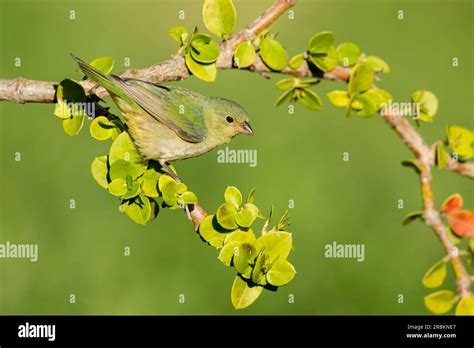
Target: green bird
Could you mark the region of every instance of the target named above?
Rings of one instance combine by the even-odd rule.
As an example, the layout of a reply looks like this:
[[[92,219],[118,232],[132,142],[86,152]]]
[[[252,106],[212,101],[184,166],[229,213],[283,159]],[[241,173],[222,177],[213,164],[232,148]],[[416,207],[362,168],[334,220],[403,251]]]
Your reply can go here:
[[[227,99],[215,97],[207,97],[187,89],[154,84],[135,79],[127,79],[112,75],[106,75],[81,59],[71,54],[86,77],[96,82],[107,90],[122,113],[128,126],[131,135],[141,155],[148,160],[156,160],[172,174],[165,162],[181,160],[198,156],[208,152],[217,147],[227,143],[239,133],[253,135],[246,111],[238,104]]]

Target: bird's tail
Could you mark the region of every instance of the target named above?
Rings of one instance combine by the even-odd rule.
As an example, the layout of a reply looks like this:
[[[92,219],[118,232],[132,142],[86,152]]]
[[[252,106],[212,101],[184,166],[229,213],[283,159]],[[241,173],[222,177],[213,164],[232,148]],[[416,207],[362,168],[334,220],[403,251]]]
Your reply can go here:
[[[71,57],[76,61],[79,67],[86,77],[97,82],[100,85],[105,88],[108,92],[126,100],[129,100],[128,96],[119,83],[115,81],[118,77],[111,76],[107,76],[97,69],[84,61],[78,57],[71,53]]]

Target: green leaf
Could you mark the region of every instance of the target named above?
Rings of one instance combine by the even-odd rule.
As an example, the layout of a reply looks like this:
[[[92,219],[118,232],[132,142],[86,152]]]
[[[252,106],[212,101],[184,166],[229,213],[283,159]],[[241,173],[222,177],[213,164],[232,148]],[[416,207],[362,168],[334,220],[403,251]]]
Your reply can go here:
[[[233,232],[228,234],[225,238],[224,243],[226,245],[234,242],[255,244],[256,240],[255,234],[251,230],[247,232],[239,230],[237,230]]]
[[[133,198],[140,194],[140,183],[137,181],[132,179],[131,176],[126,176],[125,180],[127,184],[127,192],[120,198],[124,199],[128,199]]]
[[[424,301],[425,305],[432,313],[437,314],[443,314],[449,311],[454,304],[455,294],[452,290],[441,290],[436,292],[435,292],[424,297]]]
[[[471,294],[471,296],[466,296],[462,297],[458,304],[457,304],[455,312],[455,315],[462,316],[468,316],[466,315],[473,316],[474,314],[474,298]]]
[[[159,212],[159,204],[153,199],[149,199],[151,207],[151,212],[150,217],[148,221],[149,222],[151,222],[153,220],[158,216]]]
[[[98,57],[91,62],[90,65],[94,67],[106,75],[110,73],[112,70],[114,66],[114,59],[111,57]]]
[[[372,70],[377,71],[381,71],[384,73],[388,73],[390,72],[390,68],[389,66],[385,61],[378,57],[374,56],[369,56],[365,58],[364,63],[368,65]]]
[[[427,288],[436,288],[442,285],[446,277],[447,273],[447,268],[444,260],[440,260],[431,267],[425,274],[422,279],[423,285]]]
[[[238,226],[235,220],[235,216],[237,212],[237,210],[234,204],[230,203],[223,203],[217,210],[216,214],[217,220],[222,227],[229,230],[233,230],[238,228]]]
[[[252,281],[257,284],[261,282],[264,278],[265,265],[267,260],[267,257],[263,250],[260,250],[255,262],[255,264],[252,270],[251,277]]]
[[[231,300],[233,305],[235,309],[242,309],[247,307],[251,305],[261,294],[263,290],[263,287],[256,285],[250,285],[244,280],[240,277],[236,275],[233,285],[231,293]]]
[[[246,202],[249,203],[254,203],[255,199],[255,187],[253,187],[251,191],[249,193],[247,197],[247,198]]]
[[[86,96],[84,90],[80,84],[73,80],[69,79],[63,79],[59,84],[57,88],[56,97],[57,101],[72,103],[82,103],[86,101]]]
[[[438,168],[442,169],[446,168],[448,161],[448,154],[443,143],[442,142],[438,142],[436,146],[436,163],[438,167]]]
[[[345,107],[349,104],[350,98],[347,92],[339,90],[335,90],[328,93],[327,96],[329,100],[334,106],[339,107]]]
[[[116,178],[118,179],[114,179],[109,183],[108,188],[108,190],[112,195],[120,197],[126,194],[128,190],[126,181],[124,179]]]
[[[172,177],[168,175],[161,175],[159,178],[159,190],[162,192],[165,185],[166,185],[171,182],[175,184],[177,186],[177,184],[175,180]],[[176,189],[177,192],[177,187]]]
[[[285,48],[278,41],[273,38],[267,37],[261,40],[260,49],[260,55],[263,61],[267,66],[273,70],[277,71],[281,71],[286,67],[288,59],[287,53]]]
[[[324,31],[326,32],[321,32],[316,34],[310,39],[308,47],[309,47],[309,52],[314,54],[315,53],[327,53],[329,49],[332,45],[334,41],[334,36],[332,32]]]
[[[198,63],[207,64],[215,62],[218,58],[220,53],[220,49],[218,45],[209,35],[201,33],[197,33],[192,37],[191,44],[190,53],[193,59]]]
[[[354,103],[360,103],[361,107],[360,110],[357,111],[357,115],[361,117],[366,117],[364,118],[372,117],[377,111],[377,106],[373,99],[369,96],[364,93],[365,94],[357,95],[354,100]]]
[[[235,52],[234,59],[236,64],[238,68],[244,68],[248,67],[253,64],[256,55],[255,50],[253,46],[250,41],[243,41],[237,48]]]
[[[277,82],[275,84],[276,87],[281,90],[286,90],[294,86],[295,84],[295,79],[293,78],[286,78],[281,80],[280,80]]]
[[[231,266],[233,259],[234,255],[238,254],[239,246],[242,244],[239,242],[233,242],[226,244],[221,250],[219,254],[218,259],[225,265],[229,267]]]
[[[235,216],[235,222],[240,226],[246,228],[246,227],[250,227],[255,220],[255,218],[253,214],[249,209],[245,208],[242,208]]]
[[[165,203],[169,206],[174,208],[177,204],[177,186],[176,182],[170,182],[172,181],[168,182],[159,189],[162,193],[162,198]],[[163,174],[160,178],[161,181],[161,179],[164,175]]]
[[[232,32],[236,19],[236,13],[232,0],[205,0],[203,5],[202,12],[203,20],[205,25],[208,30],[217,36],[224,38],[228,36]]]
[[[190,53],[187,53],[185,57],[185,61],[188,68],[193,75],[202,80],[207,82],[211,82],[215,81],[217,73],[217,69],[215,63],[211,64],[200,64],[192,58]]]
[[[55,115],[62,119],[70,119],[74,116],[85,116],[86,97],[83,88],[75,81],[70,79],[66,79],[61,81],[57,88],[56,95],[57,103],[54,112]],[[69,135],[76,135],[72,134],[66,133]]]
[[[134,179],[143,174],[146,168],[144,165],[136,165],[130,162],[120,159],[115,161],[110,165],[109,176],[111,180],[118,178],[125,179],[129,175]]]
[[[370,68],[363,64],[358,64],[360,65],[356,65],[352,72],[349,82],[348,87],[348,91],[351,96],[356,94],[361,93],[369,89],[372,85],[374,81],[374,72]]]
[[[208,243],[212,246],[218,248],[222,247],[226,238],[230,234],[226,231],[218,224],[217,219],[214,215],[209,215],[204,218],[199,227],[199,233],[202,238]]]
[[[306,107],[311,110],[317,111],[317,110],[321,109],[322,105],[322,102],[319,96],[319,95],[309,88],[304,88],[303,90],[302,88],[302,93],[298,100],[299,100],[300,103]]]
[[[91,164],[91,172],[94,179],[100,186],[106,189],[107,189],[108,185],[107,176],[108,171],[107,160],[107,156],[99,156],[101,157],[96,157],[92,163]]]
[[[114,128],[114,124],[109,121],[105,116],[98,116],[91,122],[90,129],[91,136],[98,140],[105,140],[109,138],[113,135],[114,131],[113,128],[106,128],[102,126],[105,125],[110,125]]]
[[[281,286],[285,285],[291,281],[294,277],[296,275],[296,271],[291,263],[284,259],[277,259],[273,264],[269,271],[266,274],[266,279],[269,284],[276,286]]]
[[[449,147],[460,157],[467,160],[474,156],[474,151],[472,146],[474,141],[474,132],[472,132],[468,129],[458,126],[448,126],[446,129],[447,138],[448,138]]]
[[[233,263],[234,268],[236,269],[238,273],[243,274],[247,272],[251,269],[250,263],[256,255],[256,250],[255,246],[249,243],[241,243],[238,248],[236,253],[234,254]]]
[[[228,186],[224,194],[225,202],[233,204],[237,209],[242,203],[242,195],[238,188],[237,188],[233,186]]]
[[[436,96],[432,92],[425,90],[416,90],[412,95],[412,103],[419,103],[420,107],[420,113],[419,117],[422,121],[431,122],[432,118],[436,115],[438,107],[438,100]]]
[[[371,99],[374,103],[376,107],[376,111],[380,110],[383,106],[386,106],[392,98],[392,96],[387,91],[380,89],[373,89],[375,90],[370,90],[366,91],[363,95]]]
[[[186,28],[183,26],[176,26],[169,28],[167,32],[169,36],[179,43],[182,44],[183,44],[188,34]],[[184,37],[184,41],[183,39]]]
[[[143,176],[143,180],[141,186],[141,188],[144,194],[149,197],[158,197],[159,195],[157,188],[158,181],[160,178],[160,173],[159,173],[153,169],[148,169],[144,172]]]
[[[402,223],[404,225],[406,225],[415,220],[419,218],[421,219],[423,214],[423,211],[415,211],[406,215]]]
[[[264,249],[269,258],[269,261],[272,262],[278,258],[282,259],[286,259],[291,251],[292,243],[292,237],[291,233],[285,232],[268,232],[257,239],[257,249],[262,250]]]
[[[145,225],[149,220],[152,212],[151,209],[151,205],[149,199],[143,195],[139,195],[131,202],[125,207],[125,212],[132,220],[138,224]]]
[[[187,192],[182,193],[178,199],[178,203],[181,204],[196,204],[198,203],[198,199],[194,192],[189,191],[185,191]]]
[[[336,67],[337,63],[337,53],[336,49],[332,46],[324,53],[320,53],[310,54],[309,59],[310,61],[322,71],[324,72],[328,72],[332,70]]]
[[[78,134],[82,128],[85,120],[85,116],[72,116],[71,118],[63,120],[63,128],[66,134],[70,136],[74,136]]]
[[[359,57],[361,53],[360,49],[355,43],[351,42],[345,42],[340,44],[337,48],[338,58],[339,62],[343,64],[343,66],[351,66],[357,63]]]
[[[303,52],[292,57],[288,63],[288,66],[293,69],[297,69],[300,68],[304,60],[304,56]]]
[[[290,99],[291,96],[293,91],[294,91],[294,88],[291,88],[286,91],[278,98],[276,102],[276,106],[280,105],[281,104],[285,101],[289,99]]]
[[[109,154],[109,162],[111,164],[117,160],[121,159],[130,162],[134,164],[142,164],[143,160],[137,150],[135,145],[127,132],[122,132],[113,142],[110,149]]]

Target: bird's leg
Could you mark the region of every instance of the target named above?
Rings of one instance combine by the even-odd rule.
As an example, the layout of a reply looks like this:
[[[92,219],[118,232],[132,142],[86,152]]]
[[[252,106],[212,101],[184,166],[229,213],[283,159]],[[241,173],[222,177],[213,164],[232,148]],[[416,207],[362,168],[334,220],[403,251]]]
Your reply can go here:
[[[190,221],[192,221],[192,217],[189,209],[189,205],[188,204],[184,204],[184,209],[186,212],[187,216]]]
[[[163,168],[164,168],[168,175],[172,177],[177,183],[181,183],[181,180],[174,171],[170,168],[166,162],[167,161],[162,161],[160,160],[159,162],[162,167]]]

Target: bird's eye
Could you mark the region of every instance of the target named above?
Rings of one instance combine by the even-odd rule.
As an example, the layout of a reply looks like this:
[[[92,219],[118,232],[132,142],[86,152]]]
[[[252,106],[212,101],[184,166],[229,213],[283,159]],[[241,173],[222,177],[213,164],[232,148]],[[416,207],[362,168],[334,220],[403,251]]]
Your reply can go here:
[[[229,116],[226,117],[226,122],[229,123],[229,124],[234,122],[234,121],[233,117]]]

